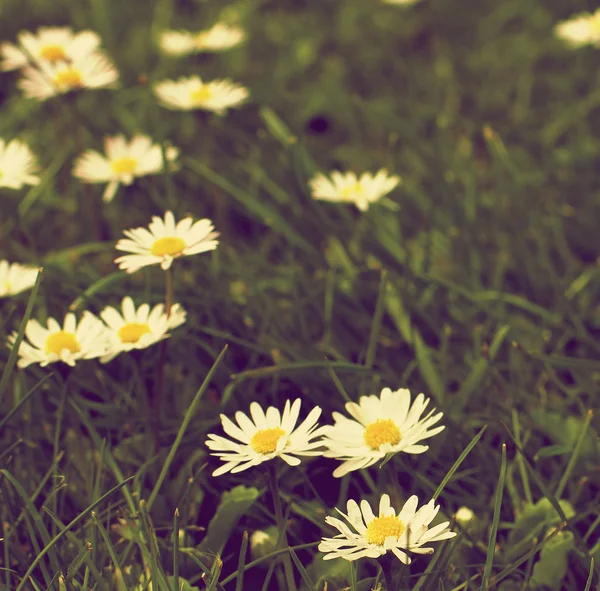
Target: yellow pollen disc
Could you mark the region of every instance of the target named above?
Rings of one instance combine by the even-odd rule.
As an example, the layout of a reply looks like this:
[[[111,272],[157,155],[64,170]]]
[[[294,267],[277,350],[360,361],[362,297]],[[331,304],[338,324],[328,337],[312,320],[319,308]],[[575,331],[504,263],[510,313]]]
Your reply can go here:
[[[366,538],[369,543],[382,546],[387,538],[391,536],[397,538],[405,531],[405,525],[401,520],[394,516],[388,516],[384,517],[378,517],[374,519],[367,525]]]
[[[155,256],[166,256],[166,255],[174,257],[181,254],[187,245],[185,241],[178,237],[163,237],[154,242],[150,250],[151,254]]]
[[[67,58],[66,54],[64,50],[61,46],[55,45],[48,45],[41,48],[40,54],[42,58],[50,62],[65,61]]]
[[[196,47],[201,48],[203,48],[207,37],[206,33],[203,32],[196,35],[195,40]]]
[[[401,436],[400,431],[392,419],[379,419],[374,422],[367,425],[364,435],[365,443],[370,447],[377,450],[383,445],[387,443],[393,445],[397,444],[400,440]]]
[[[81,76],[79,72],[73,68],[67,68],[56,73],[54,80],[55,84],[60,88],[74,89],[83,87],[83,82]]]
[[[123,343],[136,343],[143,335],[151,332],[150,327],[145,323],[127,323],[121,327],[118,331],[118,335],[120,339]]]
[[[346,187],[341,191],[342,197],[346,200],[351,200],[358,194],[362,192],[362,188],[361,183],[357,181],[357,182],[352,185]]]
[[[45,349],[46,353],[51,354],[60,355],[61,351],[65,349],[72,353],[80,352],[80,346],[74,334],[66,331],[60,331],[55,333],[54,333],[47,337],[45,345]]]
[[[278,441],[280,437],[286,434],[284,430],[278,427],[258,431],[251,439],[250,444],[253,449],[258,453],[265,454],[272,453],[276,451]]]
[[[118,159],[111,162],[111,167],[113,171],[117,174],[133,174],[137,168],[138,163],[136,159],[128,157],[124,157]]]
[[[213,92],[211,88],[207,85],[203,85],[190,93],[191,102],[196,105],[201,105],[213,97]]]

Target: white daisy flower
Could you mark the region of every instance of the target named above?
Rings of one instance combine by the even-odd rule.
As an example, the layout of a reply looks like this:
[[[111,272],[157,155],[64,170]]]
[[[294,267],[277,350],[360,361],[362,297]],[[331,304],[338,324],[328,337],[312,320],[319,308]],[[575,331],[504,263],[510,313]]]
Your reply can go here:
[[[573,48],[577,48],[586,45],[600,46],[600,8],[593,13],[583,13],[576,15],[569,19],[561,22],[556,25],[554,31],[556,36],[565,42]]]
[[[163,304],[158,304],[151,309],[147,303],[143,304],[136,310],[133,300],[129,297],[122,299],[121,313],[115,307],[107,307],[99,314],[107,326],[108,348],[107,352],[101,359],[102,364],[108,362],[122,352],[146,348],[170,336],[169,331],[184,323],[186,319],[186,311],[178,304],[173,304],[168,317]]]
[[[15,295],[19,293],[32,288],[36,281],[40,269],[25,266],[15,263],[10,264],[7,260],[0,260],[0,298]]]
[[[74,165],[73,175],[88,183],[108,183],[103,195],[104,202],[111,202],[120,184],[129,185],[138,177],[159,173],[164,169],[163,155],[161,145],[153,144],[151,138],[145,135],[137,134],[128,143],[123,135],[105,138],[104,142],[106,157],[95,150],[88,150],[77,159]],[[179,156],[179,149],[170,146],[166,151],[167,162],[172,162]]]
[[[399,176],[388,176],[387,169],[382,169],[373,176],[371,173],[364,173],[359,177],[353,172],[342,173],[338,171],[331,172],[329,178],[321,173],[316,174],[309,182],[313,198],[337,202],[354,203],[359,210],[366,211],[371,203],[375,202],[395,188],[402,181]]]
[[[25,329],[25,336],[29,342],[24,339],[20,345],[18,366],[23,368],[33,363],[38,363],[42,366],[61,361],[73,367],[79,359],[89,359],[102,356],[106,351],[106,327],[98,318],[89,312],[85,312],[78,325],[74,314],[70,313],[65,316],[63,327],[53,318],[47,319],[47,328],[43,327],[36,319],[29,320]],[[18,334],[14,332],[8,339],[9,344],[12,348]]]
[[[17,35],[18,45],[6,42],[0,45],[0,54],[4,60],[0,64],[0,70],[8,71],[22,68],[28,66],[32,59],[37,63],[46,63],[69,62],[86,56],[100,49],[101,40],[98,34],[88,30],[76,33],[69,27],[41,27],[35,33],[23,31]]]
[[[295,456],[307,456],[322,455],[314,449],[322,447],[322,441],[312,441],[322,434],[322,428],[317,427],[317,421],[321,413],[321,407],[314,407],[305,420],[296,428],[301,404],[301,400],[297,399],[290,405],[290,400],[286,401],[282,416],[276,407],[267,407],[266,414],[257,402],[250,403],[251,420],[245,413],[238,411],[235,415],[237,425],[222,413],[221,418],[223,430],[236,441],[209,433],[206,444],[216,456],[227,463],[213,472],[213,476],[221,475],[230,471],[236,473],[270,460],[279,457],[291,466],[297,466],[301,460]]]
[[[249,95],[248,89],[227,79],[205,82],[198,76],[180,77],[178,80],[166,80],[155,85],[153,90],[164,107],[173,110],[192,110],[199,109],[212,111],[218,114],[222,114],[229,108],[238,107],[246,101]]]
[[[178,31],[172,30],[164,31],[161,35],[159,45],[163,52],[170,55],[179,56],[203,52],[216,52],[229,49],[241,43],[245,37],[245,33],[242,28],[221,23],[217,23],[210,29],[194,33],[186,31]]]
[[[172,212],[168,211],[165,215],[164,220],[157,216],[153,217],[151,222],[147,229],[143,227],[123,231],[127,238],[117,242],[115,249],[135,254],[121,256],[114,261],[120,268],[132,273],[145,266],[160,264],[163,270],[168,269],[175,258],[197,254],[216,249],[218,242],[219,233],[214,231],[213,222],[207,218],[194,222],[192,218],[188,217],[176,223]]]
[[[69,62],[63,62],[39,64],[39,68],[27,67],[22,70],[22,77],[17,83],[26,97],[42,101],[54,96],[86,88],[95,89],[109,87],[114,87],[119,75],[113,64],[105,54],[98,51]]]
[[[454,532],[448,531],[449,521],[444,522],[429,529],[429,525],[436,516],[440,508],[433,500],[418,509],[418,496],[411,496],[397,515],[390,503],[390,497],[386,494],[382,494],[379,504],[379,515],[375,516],[367,500],[361,500],[360,507],[353,499],[347,502],[347,515],[336,509],[348,523],[336,518],[328,516],[325,521],[342,533],[332,538],[323,538],[318,547],[320,551],[325,553],[324,560],[339,558],[352,561],[365,557],[377,558],[391,551],[403,564],[411,564],[411,558],[407,555],[407,551],[417,554],[432,554],[434,549],[423,545],[430,542],[446,540],[458,535]]]
[[[26,144],[17,139],[14,139],[7,143],[2,139],[0,139],[0,187],[5,187],[13,189],[20,189],[24,184],[32,185],[36,185],[40,182],[40,178],[35,174],[38,170],[37,158]]]
[[[422,440],[432,437],[443,430],[444,426],[429,429],[442,418],[443,412],[436,413],[434,408],[425,417],[421,417],[430,400],[421,393],[415,399],[411,407],[411,395],[408,389],[393,391],[389,388],[383,388],[380,397],[373,395],[360,397],[358,404],[350,401],[344,406],[353,419],[336,412],[333,413],[334,425],[325,427],[324,444],[328,449],[323,456],[344,461],[332,474],[336,477],[341,477],[352,471],[368,467],[383,459],[386,455],[401,452],[412,454],[420,454],[427,450],[429,446],[417,444]]]

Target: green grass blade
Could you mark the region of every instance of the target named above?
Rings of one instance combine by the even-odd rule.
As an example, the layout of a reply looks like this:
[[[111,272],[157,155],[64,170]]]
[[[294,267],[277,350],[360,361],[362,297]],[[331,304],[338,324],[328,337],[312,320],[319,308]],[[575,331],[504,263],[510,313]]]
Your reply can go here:
[[[382,319],[385,308],[385,298],[387,279],[387,274],[385,270],[382,270],[381,275],[377,300],[370,331],[364,364],[368,369],[372,368],[374,363],[379,335],[381,328]]]
[[[0,421],[0,431],[4,426],[10,419],[33,394],[37,391],[39,387],[47,381],[52,378],[52,374],[48,374],[27,392],[26,394]]]
[[[114,566],[117,590],[115,591],[128,591],[123,580],[123,572],[113,544],[106,530],[93,510],[91,513],[92,518],[95,522]]]
[[[179,510],[177,507],[174,512],[173,521],[173,591],[179,591]]]
[[[306,570],[304,566],[293,549],[289,548],[289,552],[294,563],[301,576],[305,584],[312,590],[316,591],[316,587],[310,576]]]
[[[248,544],[248,533],[245,529],[243,536],[238,560],[236,584],[235,591],[243,591],[244,569],[245,562]]]
[[[593,579],[594,571],[594,559],[592,556],[590,563],[590,567],[588,576],[584,590],[585,591],[590,591]]]

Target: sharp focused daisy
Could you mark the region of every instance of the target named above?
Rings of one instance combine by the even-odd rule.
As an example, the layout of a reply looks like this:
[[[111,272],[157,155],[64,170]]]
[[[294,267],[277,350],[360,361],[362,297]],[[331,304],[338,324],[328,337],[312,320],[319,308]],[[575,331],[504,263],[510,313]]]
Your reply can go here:
[[[25,266],[15,263],[10,264],[7,260],[0,260],[0,298],[14,295],[32,288],[36,281],[39,269]]]
[[[600,46],[600,8],[593,13],[583,13],[576,15],[569,19],[558,23],[555,27],[555,35],[574,48],[580,47],[586,45]]]
[[[95,52],[69,62],[62,62],[39,64],[39,68],[27,67],[22,70],[22,78],[17,82],[26,97],[42,101],[54,96],[82,89],[95,89],[114,86],[118,79],[119,75],[112,62],[102,52]]]
[[[86,311],[78,324],[74,314],[66,314],[62,328],[54,318],[47,319],[47,327],[43,327],[36,319],[29,320],[26,326],[25,335],[29,342],[23,340],[20,345],[18,366],[23,368],[37,362],[42,366],[61,361],[73,367],[79,359],[89,359],[102,356],[106,351],[106,327],[98,318]],[[9,346],[13,345],[16,339],[16,332],[8,337]]]
[[[26,67],[33,60],[37,63],[50,63],[69,62],[81,58],[98,50],[101,43],[100,36],[90,30],[74,33],[70,27],[41,27],[35,33],[23,31],[18,34],[18,46],[10,43],[4,43],[0,45],[0,54],[4,60],[0,64],[0,69],[6,71]]]
[[[166,80],[155,85],[153,90],[164,107],[174,110],[193,110],[200,109],[222,114],[229,108],[238,107],[247,100],[249,93],[246,88],[227,79],[203,82],[199,76],[186,77],[175,80]]]
[[[322,428],[317,427],[317,421],[321,413],[321,407],[314,407],[304,421],[296,428],[302,400],[297,399],[292,403],[286,401],[282,415],[276,407],[267,407],[266,414],[257,402],[250,403],[250,418],[239,410],[235,415],[237,425],[222,413],[221,417],[222,427],[226,434],[232,437],[235,441],[220,436],[209,434],[206,444],[225,464],[213,472],[213,476],[221,475],[230,471],[236,473],[270,460],[279,457],[292,466],[298,465],[301,460],[295,456],[312,456],[322,454],[315,449],[322,446],[321,440],[313,441],[322,434]]]
[[[124,255],[114,260],[120,268],[132,273],[145,266],[160,264],[163,270],[168,269],[175,258],[197,254],[216,249],[219,234],[215,231],[211,220],[205,218],[195,222],[189,217],[176,223],[172,212],[168,211],[165,215],[164,220],[155,215],[148,228],[139,228],[123,231],[127,238],[117,242],[115,249],[135,254]]]
[[[441,541],[456,536],[455,532],[448,531],[449,522],[444,522],[429,529],[429,525],[436,516],[440,508],[432,500],[418,510],[418,496],[411,496],[397,515],[395,510],[390,506],[390,497],[386,493],[380,497],[378,517],[374,514],[369,503],[365,500],[361,500],[360,507],[353,499],[347,502],[347,514],[338,511],[348,523],[336,518],[328,516],[325,521],[341,533],[332,538],[323,538],[317,549],[327,554],[322,559],[327,560],[338,558],[353,561],[364,557],[377,558],[391,551],[403,564],[411,564],[411,559],[406,552],[418,554],[432,554],[434,549],[423,545],[430,542]]]
[[[342,173],[334,170],[328,177],[318,172],[309,182],[313,198],[336,202],[353,203],[360,211],[366,211],[371,203],[375,202],[395,188],[401,181],[399,176],[388,176],[387,170],[382,169],[373,176],[371,173],[364,173],[359,177],[353,172]]]
[[[162,303],[150,308],[149,304],[143,304],[136,310],[133,300],[129,297],[125,297],[122,301],[121,312],[113,307],[107,307],[99,314],[107,326],[108,349],[106,354],[101,358],[101,362],[106,363],[122,352],[145,348],[150,346],[170,336],[168,331],[186,322],[186,312],[177,304],[173,305],[168,316]]]
[[[241,43],[245,37],[245,33],[243,29],[239,27],[225,25],[227,24],[217,23],[210,29],[194,33],[186,31],[177,31],[173,30],[165,31],[161,34],[160,41],[160,47],[164,53],[176,56],[181,56],[194,53],[207,52],[216,52],[229,49]]]
[[[40,181],[39,177],[34,174],[38,171],[37,159],[26,144],[17,139],[14,139],[7,143],[0,138],[0,187],[5,187],[13,189],[20,189],[24,184],[33,185],[37,185]]]
[[[408,389],[393,391],[389,388],[383,388],[380,397],[373,395],[360,397],[358,404],[354,402],[347,402],[346,409],[353,419],[336,412],[333,413],[334,425],[325,427],[324,444],[328,449],[323,456],[344,461],[332,474],[336,477],[340,477],[352,471],[368,467],[383,459],[386,455],[401,452],[416,454],[425,452],[429,447],[418,442],[431,437],[444,430],[444,426],[429,429],[443,417],[443,412],[435,413],[435,408],[422,418],[422,415],[431,400],[419,394],[411,405],[411,395]]]
[[[103,196],[104,202],[111,202],[120,184],[129,185],[138,177],[159,173],[164,169],[163,154],[160,145],[152,143],[151,138],[145,135],[137,134],[128,143],[123,135],[105,138],[104,142],[106,157],[95,150],[88,150],[76,160],[73,171],[73,175],[88,183],[107,183]],[[173,162],[177,157],[179,153],[178,149],[171,147],[166,149],[165,154],[168,162]]]

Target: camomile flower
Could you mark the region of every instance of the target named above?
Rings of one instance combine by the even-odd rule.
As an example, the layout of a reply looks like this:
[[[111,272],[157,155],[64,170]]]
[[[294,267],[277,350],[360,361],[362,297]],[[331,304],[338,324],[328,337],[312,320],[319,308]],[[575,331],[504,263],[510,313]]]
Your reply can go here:
[[[322,442],[328,449],[323,456],[344,461],[333,473],[334,477],[341,477],[352,471],[368,467],[383,459],[386,455],[401,452],[412,454],[421,454],[429,447],[418,442],[431,437],[444,430],[444,426],[429,429],[442,418],[443,412],[436,413],[434,408],[425,417],[421,417],[430,400],[420,393],[411,404],[411,395],[408,389],[393,391],[389,388],[384,388],[379,397],[373,395],[360,397],[358,404],[354,402],[348,402],[345,406],[352,419],[336,412],[332,414],[335,424],[324,428],[325,436]]]
[[[25,266],[15,263],[10,264],[7,260],[0,260],[0,298],[11,296],[32,288],[36,281],[40,269]]]
[[[374,175],[370,173],[364,173],[359,177],[353,172],[342,173],[338,171],[330,172],[330,178],[318,172],[309,182],[313,198],[335,202],[354,203],[359,210],[366,211],[371,203],[375,202],[395,188],[402,181],[399,176],[388,176],[387,169],[382,169]]]
[[[188,217],[176,223],[172,212],[166,211],[164,220],[157,216],[153,217],[151,222],[147,229],[142,227],[123,231],[128,238],[119,240],[116,245],[116,249],[134,254],[121,256],[114,261],[120,268],[132,273],[145,266],[160,264],[163,270],[167,270],[175,258],[197,254],[216,249],[218,242],[219,233],[214,231],[212,220],[204,219],[193,222],[192,218]]]
[[[166,315],[164,304],[158,304],[151,309],[148,304],[143,304],[136,310],[133,300],[129,297],[125,297],[122,301],[121,312],[113,307],[107,307],[99,314],[107,326],[108,347],[107,352],[101,359],[101,363],[106,363],[122,352],[146,348],[170,336],[169,331],[184,323],[186,319],[186,313],[179,304],[174,304],[171,308],[169,315]]]
[[[119,76],[117,71],[113,64],[105,54],[98,51],[76,59],[71,62],[62,62],[39,64],[39,68],[27,67],[22,70],[22,77],[19,81],[18,85],[26,97],[42,101],[54,96],[82,89],[95,89],[115,86]]]
[[[180,78],[176,80],[166,80],[155,85],[154,92],[164,107],[173,110],[194,110],[199,109],[211,111],[221,115],[229,108],[238,107],[246,101],[249,95],[248,89],[235,83],[228,79],[216,80],[205,82],[198,76]]]
[[[36,319],[29,320],[25,329],[25,336],[29,342],[24,339],[20,345],[18,366],[22,368],[38,362],[43,368],[51,363],[61,361],[72,367],[79,360],[99,357],[106,353],[106,327],[98,318],[89,312],[85,312],[78,324],[74,314],[70,313],[65,316],[63,327],[53,318],[47,319],[47,328],[42,326]],[[10,346],[14,345],[17,336],[16,332],[9,336],[8,341]]]
[[[7,143],[2,139],[0,139],[0,187],[4,187],[14,189],[20,189],[24,184],[33,185],[38,185],[41,179],[35,174],[38,170],[37,159],[28,146],[16,138]]]
[[[314,407],[304,421],[296,428],[302,400],[297,399],[291,404],[287,399],[282,416],[276,407],[267,407],[266,414],[257,402],[252,402],[250,406],[250,418],[239,410],[235,415],[237,425],[222,413],[221,418],[223,431],[236,441],[209,433],[206,444],[213,454],[226,463],[212,473],[214,477],[230,471],[236,473],[270,460],[279,457],[292,467],[300,463],[298,456],[312,456],[322,454],[314,449],[322,446],[321,440],[313,441],[322,434],[322,428],[317,427],[317,421],[321,413],[321,407]]]
[[[380,497],[378,517],[374,514],[369,503],[365,500],[361,501],[360,506],[353,500],[347,501],[347,515],[336,509],[348,523],[330,516],[325,518],[326,523],[337,529],[340,533],[332,538],[323,538],[318,547],[319,551],[326,553],[323,559],[328,560],[339,558],[352,561],[365,557],[377,558],[391,551],[403,564],[411,564],[411,559],[406,552],[418,554],[432,554],[434,549],[423,545],[432,542],[453,538],[457,534],[448,530],[449,522],[444,522],[429,529],[429,525],[436,516],[440,508],[433,500],[418,509],[418,497],[413,495],[407,501],[398,514],[390,504],[390,498],[386,493]]]
[[[69,62],[79,59],[96,51],[100,48],[101,40],[97,33],[87,30],[75,34],[70,27],[41,27],[35,33],[23,31],[17,35],[18,45],[6,42],[0,45],[0,54],[4,60],[0,64],[0,70],[8,71],[22,68],[28,66],[33,59],[36,63],[48,63]]]
[[[583,13],[576,15],[569,19],[561,22],[556,25],[554,31],[556,36],[565,42],[573,48],[577,48],[586,45],[600,46],[600,8],[593,13]]]
[[[164,31],[161,35],[159,45],[164,53],[175,56],[181,56],[194,53],[207,52],[216,52],[229,49],[241,43],[245,37],[245,33],[242,28],[221,23],[217,23],[212,28],[196,33],[185,31],[178,31],[172,30]]]
[[[105,156],[94,150],[88,150],[76,160],[73,171],[73,175],[88,183],[107,183],[103,196],[104,202],[111,202],[120,184],[129,185],[138,177],[159,173],[164,169],[163,155],[161,145],[153,144],[151,138],[145,135],[137,134],[128,143],[123,135],[104,138]],[[168,147],[165,152],[168,162],[173,162],[179,154],[178,148]]]

